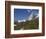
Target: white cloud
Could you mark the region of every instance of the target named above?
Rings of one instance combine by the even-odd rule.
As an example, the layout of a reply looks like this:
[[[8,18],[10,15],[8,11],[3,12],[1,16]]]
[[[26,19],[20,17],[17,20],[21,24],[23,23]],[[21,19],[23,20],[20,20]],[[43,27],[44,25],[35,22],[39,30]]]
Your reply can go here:
[[[35,18],[36,20],[39,16],[39,15],[38,13],[37,16]]]
[[[30,10],[26,10],[29,12],[30,12]]]
[[[26,22],[25,18],[24,20],[18,20],[18,22]]]
[[[33,17],[33,13],[29,15],[28,19],[29,21],[32,20]]]

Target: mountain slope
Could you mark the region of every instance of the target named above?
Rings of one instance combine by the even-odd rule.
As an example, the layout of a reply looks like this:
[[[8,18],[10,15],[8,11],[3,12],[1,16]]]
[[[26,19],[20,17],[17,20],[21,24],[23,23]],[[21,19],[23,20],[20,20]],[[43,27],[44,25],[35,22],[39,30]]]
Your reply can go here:
[[[32,29],[38,29],[39,22],[38,18],[39,19],[38,17],[37,19],[33,19],[30,21],[23,22],[17,23],[19,22],[14,23],[18,26],[14,26],[14,30],[19,30],[23,28],[23,30]]]

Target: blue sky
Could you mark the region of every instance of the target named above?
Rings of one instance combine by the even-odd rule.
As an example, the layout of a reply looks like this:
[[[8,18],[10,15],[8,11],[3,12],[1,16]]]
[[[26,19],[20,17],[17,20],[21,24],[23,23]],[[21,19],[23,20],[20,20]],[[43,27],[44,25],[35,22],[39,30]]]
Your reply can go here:
[[[25,19],[31,14],[32,14],[32,11],[34,15],[37,15],[39,11],[38,9],[14,9],[14,21]]]

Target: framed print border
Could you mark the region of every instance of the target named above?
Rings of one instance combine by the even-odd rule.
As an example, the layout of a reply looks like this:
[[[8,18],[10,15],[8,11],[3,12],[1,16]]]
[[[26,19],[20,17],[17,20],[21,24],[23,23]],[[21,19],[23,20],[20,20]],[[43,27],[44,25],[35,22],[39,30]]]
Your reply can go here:
[[[30,2],[24,2],[12,1],[5,1],[5,38],[10,38],[23,37],[29,37],[40,36],[44,36],[45,34],[45,4],[44,3],[40,3]],[[10,34],[11,30],[10,31],[11,27],[11,7],[10,6],[12,5],[18,5],[31,6],[38,6],[42,7],[42,33],[35,33],[23,34]]]

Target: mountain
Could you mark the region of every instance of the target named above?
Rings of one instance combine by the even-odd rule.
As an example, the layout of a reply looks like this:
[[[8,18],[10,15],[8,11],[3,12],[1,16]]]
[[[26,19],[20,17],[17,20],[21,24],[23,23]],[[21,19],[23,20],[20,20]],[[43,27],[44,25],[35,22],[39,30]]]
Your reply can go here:
[[[39,18],[35,19],[30,20],[32,21],[20,22],[21,23],[16,22],[16,26],[14,26],[14,30],[19,30],[24,29],[22,30],[34,29],[38,29],[39,27]]]

